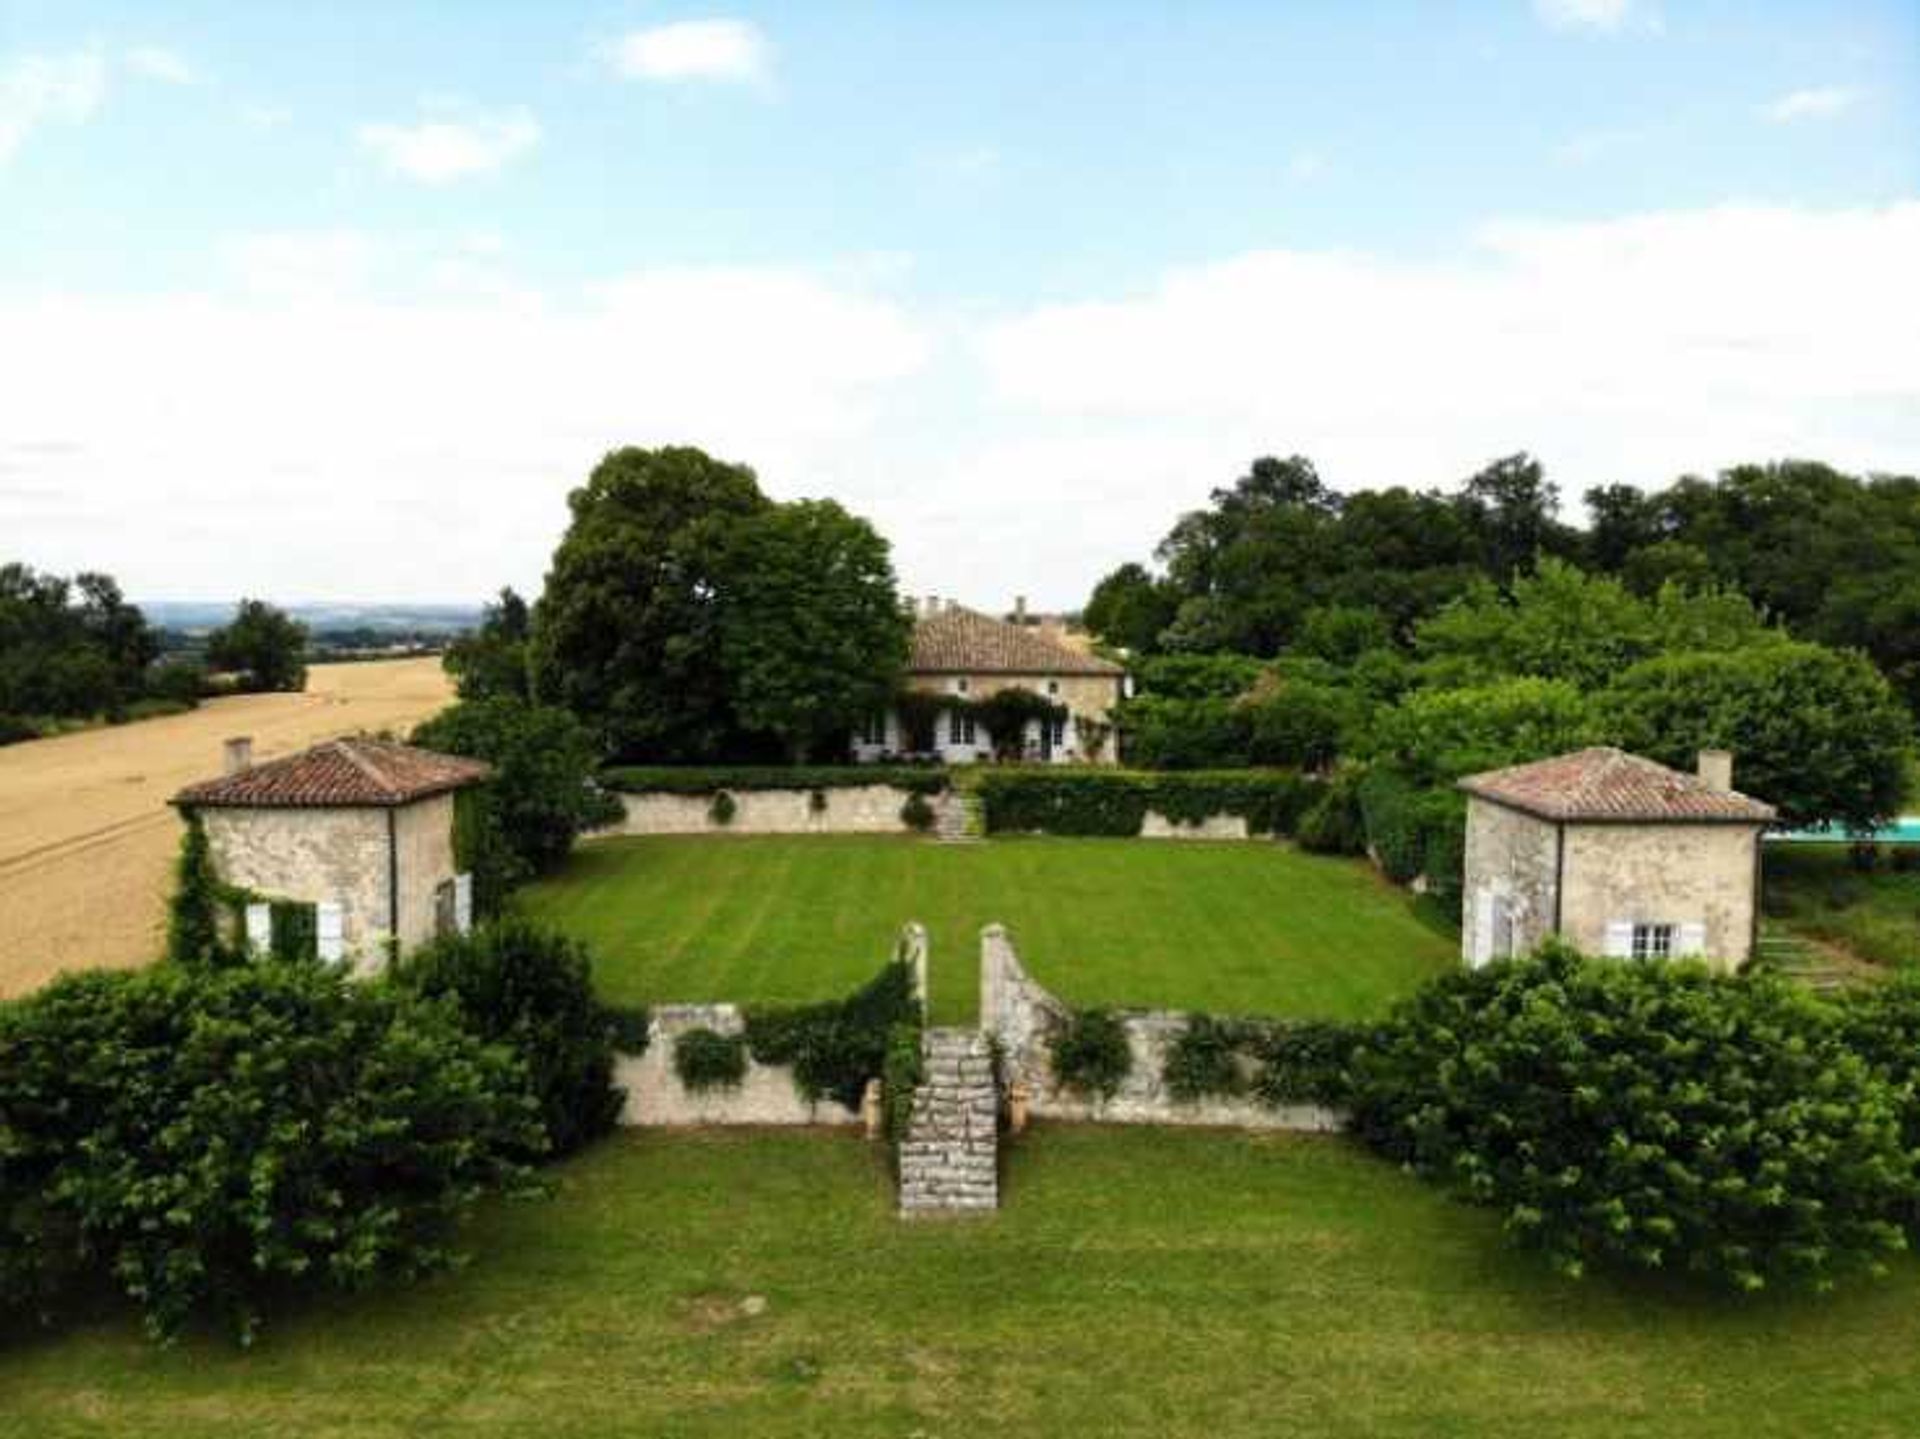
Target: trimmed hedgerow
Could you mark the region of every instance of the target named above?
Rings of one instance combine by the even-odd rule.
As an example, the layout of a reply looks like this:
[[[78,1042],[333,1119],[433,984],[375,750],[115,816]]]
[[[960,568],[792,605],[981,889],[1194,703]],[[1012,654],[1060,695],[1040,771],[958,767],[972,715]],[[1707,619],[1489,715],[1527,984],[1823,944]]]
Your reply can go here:
[[[1074,1010],[1050,1035],[1049,1044],[1053,1073],[1059,1083],[1088,1097],[1111,1098],[1132,1071],[1132,1055],[1123,1021],[1113,1012],[1101,1009]]]
[[[724,1035],[710,1028],[701,1027],[686,1031],[675,1040],[672,1060],[676,1075],[687,1090],[695,1093],[736,1087],[744,1080],[747,1070],[746,1042],[740,1034]]]
[[[1322,782],[1291,771],[1243,771],[1158,773],[1040,767],[995,769],[979,777],[978,786],[989,832],[1077,835],[1137,836],[1149,809],[1181,823],[1197,823],[1217,815],[1242,816],[1253,834],[1291,835],[1304,811],[1314,802]]]
[[[138,972],[74,974],[0,1010],[0,1307],[47,1318],[67,1294],[114,1286],[138,1307],[152,1335],[167,1338],[201,1317],[225,1321],[247,1343],[270,1293],[362,1289],[386,1278],[410,1279],[454,1264],[458,1225],[485,1191],[529,1183],[521,1157],[543,1145],[538,1113],[518,1057],[466,1030],[457,1011],[387,982],[353,982],[336,966],[264,964],[222,970],[169,964]]]
[[[810,1102],[830,1097],[850,1110],[858,1110],[867,1081],[882,1074],[890,1035],[897,1024],[919,1024],[921,1016],[912,968],[902,960],[893,960],[863,988],[844,1000],[801,1006],[749,1010],[745,1017],[745,1040],[753,1058],[762,1064],[791,1065],[797,1090]]]
[[[600,782],[609,790],[632,794],[659,793],[701,795],[725,791],[746,792],[776,790],[829,791],[833,789],[883,785],[923,794],[939,793],[950,787],[949,771],[937,765],[874,765],[826,766],[616,766],[603,771]]]
[[[1456,973],[1430,983],[1355,1050],[1350,1106],[1355,1129],[1374,1147],[1504,1214],[1507,1230],[1574,1276],[1596,1266],[1681,1272],[1746,1291],[1787,1284],[1826,1288],[1851,1271],[1877,1271],[1905,1244],[1899,1221],[1913,1212],[1916,1160],[1901,1132],[1910,1100],[1852,1045],[1840,1010],[1770,977],[1718,977],[1697,964],[1637,965],[1585,958],[1559,945],[1534,957]]]

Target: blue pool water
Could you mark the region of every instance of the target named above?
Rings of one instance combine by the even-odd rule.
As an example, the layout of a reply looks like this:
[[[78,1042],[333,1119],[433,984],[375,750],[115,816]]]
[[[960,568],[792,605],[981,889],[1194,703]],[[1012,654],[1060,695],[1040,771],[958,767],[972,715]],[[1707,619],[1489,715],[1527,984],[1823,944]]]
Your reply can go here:
[[[1857,835],[1840,828],[1817,828],[1780,832],[1769,832],[1766,836],[1767,840],[1780,842],[1853,843],[1857,838],[1890,844],[1920,844],[1920,816],[1910,815],[1901,817],[1891,824],[1864,835]]]

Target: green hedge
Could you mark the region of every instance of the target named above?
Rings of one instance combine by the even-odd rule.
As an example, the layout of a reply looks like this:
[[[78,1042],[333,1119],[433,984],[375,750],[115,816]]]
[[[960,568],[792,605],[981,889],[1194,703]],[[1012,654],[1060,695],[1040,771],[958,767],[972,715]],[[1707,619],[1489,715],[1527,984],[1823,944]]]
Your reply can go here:
[[[1367,844],[1386,876],[1403,885],[1424,874],[1431,893],[1456,914],[1460,903],[1465,830],[1465,797],[1451,788],[1420,787],[1395,770],[1376,767],[1359,783],[1358,796]]]
[[[1329,1021],[1214,1017],[1197,1013],[1168,1049],[1163,1065],[1163,1080],[1177,1099],[1252,1097],[1272,1107],[1299,1103],[1342,1104],[1347,1097],[1348,1073],[1355,1047],[1367,1033],[1366,1028]]]
[[[623,793],[658,793],[704,795],[722,791],[819,790],[885,785],[919,794],[937,794],[949,788],[950,776],[944,767],[933,765],[844,765],[830,766],[614,766],[602,772],[601,781],[606,788]]]
[[[977,783],[989,833],[1034,832],[1061,835],[1138,836],[1148,809],[1174,820],[1195,823],[1219,814],[1246,818],[1250,833],[1289,835],[1322,788],[1321,781],[1290,771],[1241,771],[1161,773],[1040,767],[990,770]]]
[[[792,1066],[796,1088],[809,1103],[831,1097],[849,1110],[857,1111],[868,1079],[882,1077],[894,1029],[903,1024],[917,1027],[922,1016],[913,971],[903,960],[895,959],[861,990],[843,1000],[789,1007],[749,1010],[745,1017],[745,1039],[752,1058],[763,1064]]]

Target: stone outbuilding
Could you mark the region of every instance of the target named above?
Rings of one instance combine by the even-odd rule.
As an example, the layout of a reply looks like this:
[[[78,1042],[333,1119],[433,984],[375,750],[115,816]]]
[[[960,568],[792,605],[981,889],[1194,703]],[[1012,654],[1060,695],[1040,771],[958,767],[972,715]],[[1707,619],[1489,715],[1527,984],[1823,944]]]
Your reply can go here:
[[[1057,718],[1028,720],[1019,758],[1038,763],[1118,763],[1118,747],[1113,738],[1113,709],[1125,692],[1125,668],[1074,643],[1057,625],[1040,623],[1027,613],[1024,600],[1017,600],[1011,619],[997,619],[953,602],[931,598],[913,603],[914,630],[904,683],[908,692],[948,703],[932,718],[931,733],[919,734],[898,707],[875,713],[853,737],[852,750],[856,761],[933,757],[947,763],[967,763],[993,757],[993,741],[969,706],[1004,689],[1024,689],[1060,707]]]
[[[1551,935],[1561,935],[1583,952],[1635,959],[1699,956],[1717,968],[1733,970],[1752,955],[1759,921],[1760,835],[1776,817],[1774,807],[1732,789],[1732,757],[1725,751],[1703,751],[1694,775],[1609,747],[1597,747],[1462,779],[1468,805],[1463,885],[1463,956],[1471,967],[1531,950]]]
[[[489,777],[489,767],[477,761],[377,739],[345,738],[326,742],[289,756],[253,765],[250,740],[228,741],[226,774],[182,789],[171,802],[184,814],[199,817],[220,879],[257,897],[247,908],[247,937],[256,948],[266,949],[272,904],[311,905],[317,950],[323,960],[349,959],[359,971],[379,970],[394,941],[402,952],[446,932],[465,932],[472,922],[471,876],[457,869],[454,838],[456,793]]]

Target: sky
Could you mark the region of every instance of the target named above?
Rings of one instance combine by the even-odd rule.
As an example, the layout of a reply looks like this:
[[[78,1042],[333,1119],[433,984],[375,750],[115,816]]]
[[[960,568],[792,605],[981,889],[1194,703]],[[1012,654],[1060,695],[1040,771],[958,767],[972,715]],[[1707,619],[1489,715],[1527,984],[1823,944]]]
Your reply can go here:
[[[786,3],[182,3],[0,0],[0,555],[57,572],[104,568],[136,598],[477,601],[506,583],[536,593],[573,489],[612,447],[685,443],[753,467],[773,497],[832,496],[887,534],[905,592],[1069,608],[1260,454],[1306,454],[1333,487],[1452,487],[1492,458],[1525,448],[1541,458],[1577,520],[1583,490],[1800,455],[1863,471],[1920,472],[1920,0],[1486,0],[1482,3]]]

